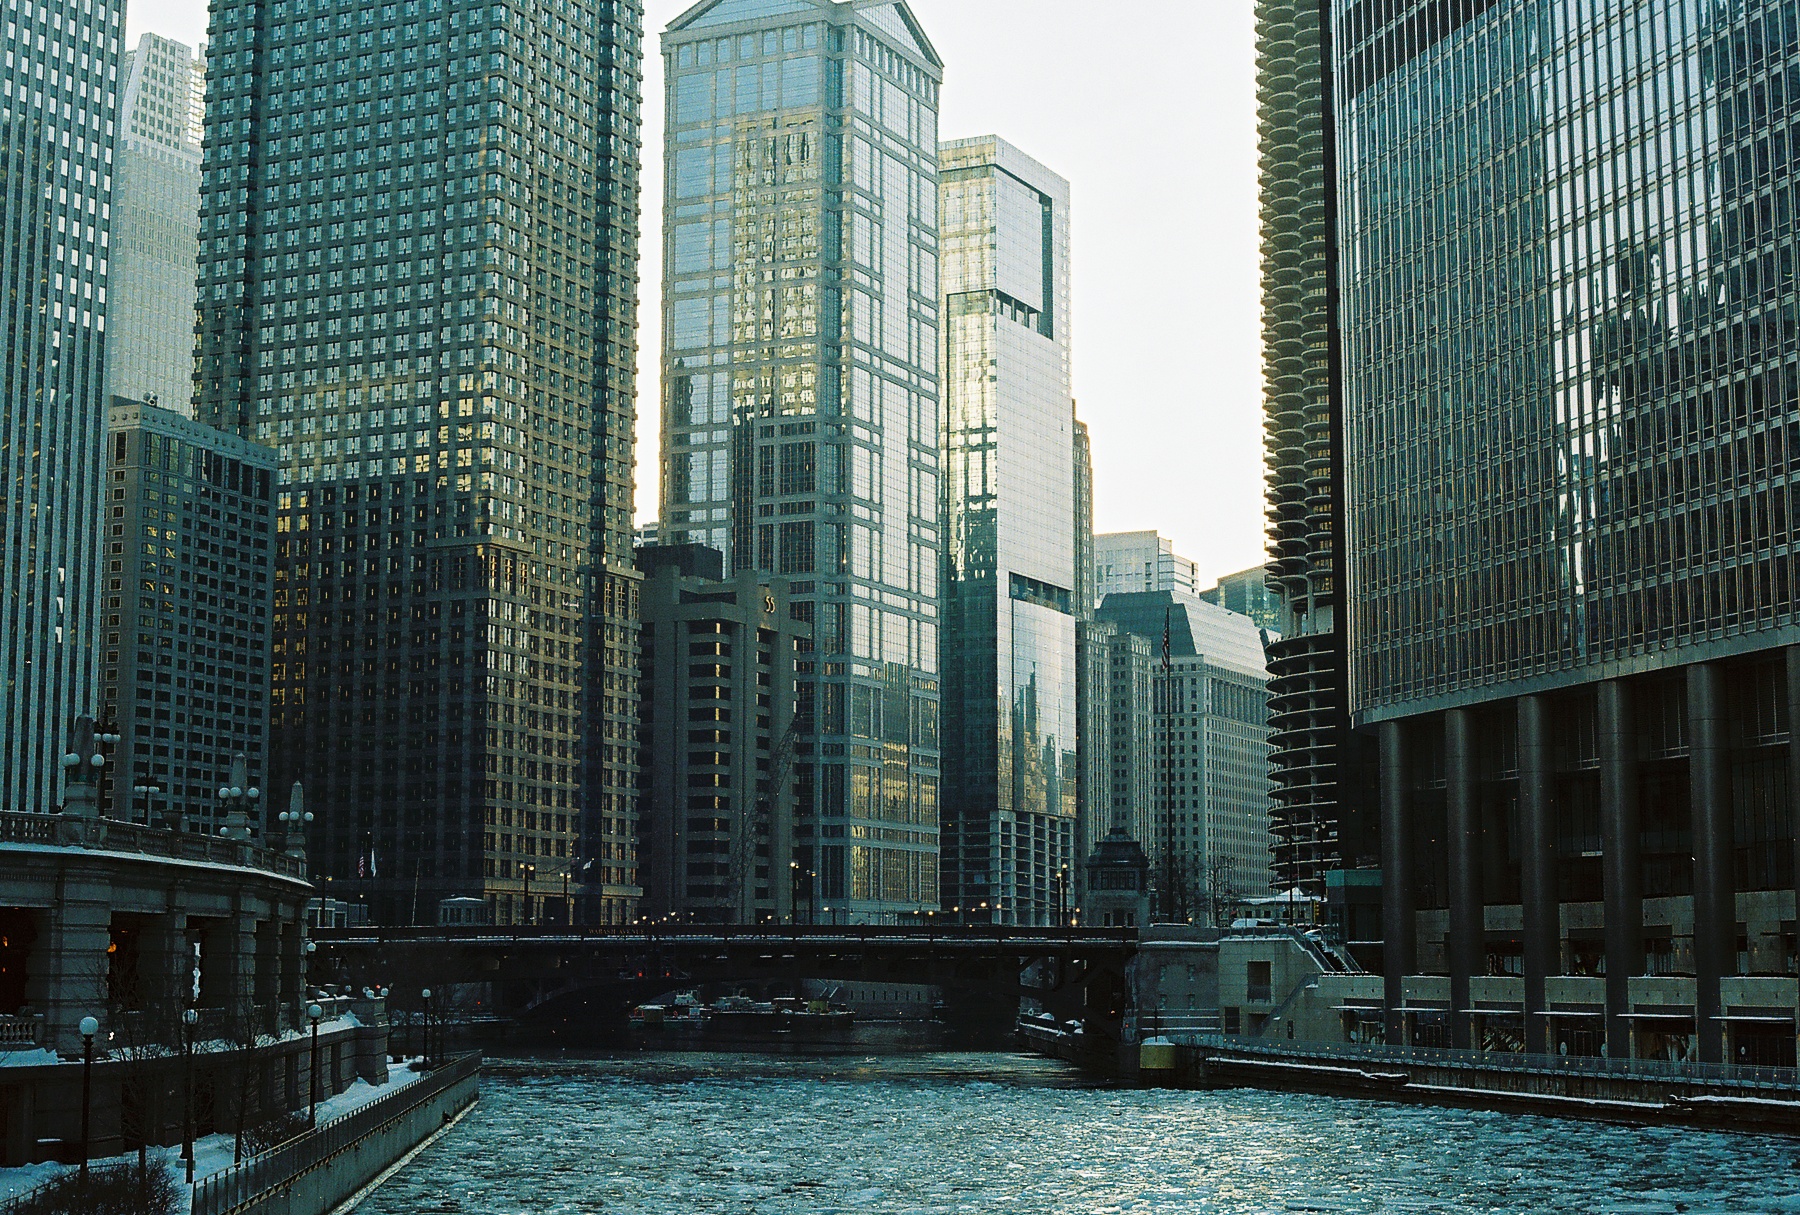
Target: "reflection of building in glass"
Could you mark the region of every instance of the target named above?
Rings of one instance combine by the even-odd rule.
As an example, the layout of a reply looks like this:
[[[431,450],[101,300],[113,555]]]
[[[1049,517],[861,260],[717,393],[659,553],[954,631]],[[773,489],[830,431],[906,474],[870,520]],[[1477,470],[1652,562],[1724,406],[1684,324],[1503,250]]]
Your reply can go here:
[[[1123,710],[1143,724],[1121,722],[1115,710],[1114,735],[1126,727],[1147,732],[1148,753],[1120,767],[1137,782],[1118,781],[1117,793],[1146,799],[1133,824],[1151,862],[1150,879],[1159,913],[1176,919],[1215,923],[1235,899],[1267,894],[1270,881],[1270,791],[1265,662],[1260,632],[1252,619],[1187,595],[1161,591],[1116,593],[1103,599],[1096,619],[1144,642],[1152,655],[1147,668],[1134,669],[1130,686],[1149,693]]]
[[[1410,4],[1396,24],[1379,5],[1344,5],[1336,92],[1343,207],[1343,337],[1353,710],[1380,731],[1388,1034],[1454,1043],[1793,1064],[1795,781],[1800,774],[1800,629],[1791,570],[1800,401],[1793,76],[1800,30],[1792,4],[1745,0],[1630,7],[1514,1],[1489,5]]]
[[[802,658],[801,862],[819,873],[821,906],[858,920],[886,919],[938,906],[938,469],[937,96],[942,65],[905,5],[802,0],[704,0],[679,17],[662,36],[667,72],[661,541],[703,543],[725,553],[727,571],[760,570],[788,577],[798,616],[813,624],[815,653]]]
[[[698,545],[646,546],[636,556],[643,573],[641,643],[641,831],[638,854],[643,915],[719,923],[799,922],[815,911],[811,873],[794,857],[796,655],[811,629],[791,616],[787,580],[744,570],[727,580],[719,552]]]
[[[271,449],[138,401],[115,399],[109,414],[108,533],[125,537],[120,570],[110,572],[106,625],[119,639],[105,648],[102,667],[105,713],[122,739],[113,769],[109,814],[134,821],[181,826],[212,835],[227,811],[216,797],[235,753],[245,754],[251,783],[268,788],[267,756],[276,455]]]
[[[1279,633],[1268,648],[1273,785],[1274,866],[1279,887],[1323,897],[1332,871],[1373,865],[1374,839],[1363,799],[1367,745],[1350,731],[1345,637],[1338,609],[1340,583],[1337,540],[1342,528],[1342,430],[1337,346],[1338,302],[1334,237],[1337,219],[1327,8],[1311,0],[1262,0],[1257,6],[1257,50],[1268,561],[1265,577],[1280,606]]]
[[[1069,907],[1076,853],[1076,559],[1076,435],[1069,381],[1068,184],[996,136],[944,142],[939,151],[944,335],[943,785],[942,902],[949,908],[986,907],[985,919],[1018,924],[1053,924]]]
[[[623,923],[636,907],[630,852],[636,817],[636,573],[630,556],[640,8],[628,4],[551,9],[528,0],[452,0],[444,6],[367,5],[281,17],[267,5],[219,5],[212,9],[202,198],[197,417],[278,449],[271,787],[303,778],[315,822],[308,855],[337,898],[365,898],[375,921],[420,922],[447,896],[485,897],[499,925],[562,917],[573,902],[587,919]]]
[[[1095,534],[1093,551],[1096,603],[1109,594],[1164,590],[1192,596],[1200,592],[1200,580],[1196,561],[1173,552],[1172,541],[1153,530]]]
[[[200,110],[192,103],[197,88],[203,93],[205,62],[185,45],[147,33],[122,59],[119,131],[115,164],[106,378],[108,395],[140,400],[183,414],[191,413],[202,127]]]
[[[0,407],[0,717],[7,739],[0,751],[0,811],[47,812],[60,803],[62,743],[74,717],[96,710],[102,550],[98,544],[105,422],[102,346],[106,326],[113,128],[123,4],[50,0],[8,12],[7,56],[0,73],[5,100],[0,106],[0,251],[0,366],[6,369]]]
[[[1220,577],[1214,586],[1199,593],[1200,598],[1252,618],[1258,626],[1267,629],[1278,629],[1282,622],[1281,600],[1268,588],[1265,566],[1260,565],[1241,572]]]

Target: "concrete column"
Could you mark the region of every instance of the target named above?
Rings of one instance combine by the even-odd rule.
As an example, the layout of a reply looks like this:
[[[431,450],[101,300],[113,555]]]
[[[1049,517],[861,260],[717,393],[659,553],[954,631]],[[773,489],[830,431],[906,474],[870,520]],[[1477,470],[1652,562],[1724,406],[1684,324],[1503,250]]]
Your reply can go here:
[[[56,905],[39,913],[40,932],[31,949],[26,997],[44,1016],[44,1046],[64,1056],[78,1056],[83,1048],[78,1028],[81,1018],[91,1015],[106,1022],[108,1011],[108,977],[111,911],[110,874],[101,865],[86,866],[74,852],[57,875]]]
[[[1554,765],[1550,734],[1550,703],[1544,696],[1522,696],[1518,702],[1518,723],[1521,883],[1526,1051],[1548,1054],[1547,976],[1560,973],[1560,911],[1556,880],[1552,819],[1554,796]]]
[[[1616,1059],[1630,1056],[1629,979],[1644,972],[1643,924],[1637,742],[1631,690],[1622,680],[1603,680],[1597,687],[1597,721],[1599,750],[1606,973],[1605,1029],[1609,1055]]]
[[[1481,831],[1477,803],[1471,713],[1465,709],[1450,709],[1444,714],[1449,903],[1447,951],[1450,975],[1450,1023],[1453,1048],[1472,1048],[1470,978],[1484,970],[1484,908],[1479,857]]]
[[[1696,663],[1687,669],[1690,795],[1694,869],[1693,925],[1698,1057],[1703,1062],[1721,1062],[1723,1057],[1723,1025],[1720,987],[1722,976],[1735,972],[1735,901],[1733,887],[1733,844],[1727,728],[1725,718],[1722,671],[1716,663]]]
[[[1393,1045],[1404,1041],[1404,1015],[1399,1011],[1403,1003],[1405,976],[1416,968],[1416,927],[1411,875],[1411,828],[1409,798],[1409,776],[1402,724],[1397,721],[1385,721],[1379,727],[1383,924],[1383,956],[1386,1040]]]

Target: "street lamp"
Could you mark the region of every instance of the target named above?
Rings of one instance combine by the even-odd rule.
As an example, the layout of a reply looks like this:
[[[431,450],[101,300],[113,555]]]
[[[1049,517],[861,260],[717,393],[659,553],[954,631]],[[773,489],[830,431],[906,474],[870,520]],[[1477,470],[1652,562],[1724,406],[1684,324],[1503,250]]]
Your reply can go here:
[[[431,1067],[431,1005],[432,993],[429,987],[421,990],[423,1029],[422,1056],[423,1065],[427,1068]]]
[[[91,1094],[91,1066],[93,1058],[93,1041],[99,1027],[97,1019],[91,1016],[81,1018],[78,1029],[83,1038],[83,1061],[80,1181],[85,1184],[89,1169]]]
[[[194,1179],[195,1165],[194,1150],[193,1087],[193,1051],[195,1030],[199,1017],[197,1010],[191,1007],[184,1010],[182,1017],[184,1028],[184,1133],[182,1155],[185,1167],[186,1182],[191,1185]]]
[[[1066,918],[1066,911],[1067,889],[1069,872],[1067,866],[1060,866],[1056,876],[1057,884],[1057,924],[1059,928],[1067,927]]]
[[[318,1039],[319,1023],[324,1011],[318,1003],[312,1003],[306,1008],[311,1025],[311,1044],[309,1098],[309,1126],[316,1127],[317,1092],[319,1083],[318,1062]]]
[[[533,923],[535,918],[532,913],[531,892],[531,883],[535,870],[535,864],[529,863],[520,863],[520,869],[523,877],[524,895],[523,924],[529,925]]]
[[[799,898],[800,867],[797,860],[790,860],[790,908],[789,919],[790,925],[797,924],[797,913]]]

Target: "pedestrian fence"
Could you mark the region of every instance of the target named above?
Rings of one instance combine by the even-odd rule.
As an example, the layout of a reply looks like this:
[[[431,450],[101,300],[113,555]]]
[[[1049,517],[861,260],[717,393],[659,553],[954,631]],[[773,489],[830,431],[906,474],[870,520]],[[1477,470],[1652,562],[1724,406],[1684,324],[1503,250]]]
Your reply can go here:
[[[1556,1055],[1375,1044],[1351,1044],[1263,1040],[1213,1033],[1198,1033],[1188,1037],[1185,1044],[1232,1054],[1264,1056],[1283,1059],[1303,1058],[1362,1064],[1405,1064],[1486,1069],[1521,1073],[1599,1075],[1638,1080],[1667,1080],[1765,1091],[1800,1100],[1800,1075],[1795,1069],[1681,1061]]]
[[[479,1073],[480,1055],[472,1054],[456,1058],[392,1093],[319,1125],[315,1130],[232,1167],[198,1180],[194,1185],[192,1215],[227,1215],[270,1191],[287,1184],[409,1114],[413,1109]],[[472,1089],[459,1109],[476,1099]]]

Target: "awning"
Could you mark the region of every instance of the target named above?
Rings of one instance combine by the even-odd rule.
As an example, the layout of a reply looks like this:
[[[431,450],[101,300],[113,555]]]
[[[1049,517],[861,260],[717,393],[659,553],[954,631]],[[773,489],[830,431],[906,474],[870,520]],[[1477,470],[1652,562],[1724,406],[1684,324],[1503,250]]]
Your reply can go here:
[[[1535,1015],[1554,1018],[1573,1019],[1603,1019],[1604,1013],[1600,1011],[1569,1010],[1553,1009],[1551,1010],[1537,1010]]]
[[[1516,1007],[1476,1007],[1461,1010],[1464,1014],[1473,1015],[1523,1017],[1523,1009]]]
[[[1448,1014],[1451,1010],[1446,1006],[1425,1006],[1403,1005],[1394,1010],[1401,1013],[1412,1013],[1416,1014],[1423,1013]]]
[[[1791,1026],[1795,1025],[1795,1017],[1791,1015],[1785,1016],[1761,1014],[1723,1014],[1711,1018],[1717,1020],[1735,1023],[1786,1025]]]
[[[1382,1014],[1385,1010],[1385,1006],[1381,1004],[1342,1004],[1333,1006],[1333,1011],[1375,1014]]]
[[[1620,1014],[1621,1018],[1636,1020],[1658,1020],[1677,1021],[1691,1023],[1694,1019],[1693,1011],[1641,1009]]]

